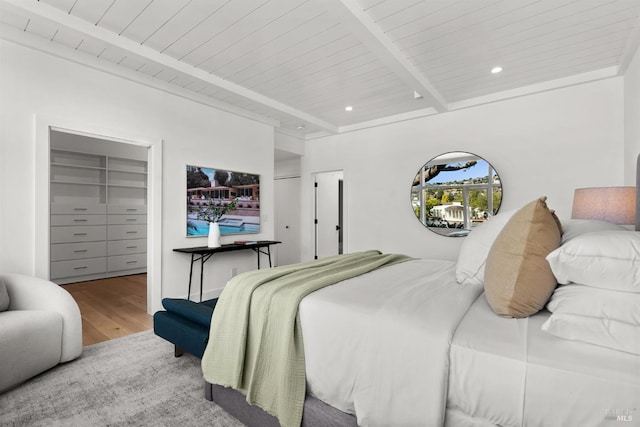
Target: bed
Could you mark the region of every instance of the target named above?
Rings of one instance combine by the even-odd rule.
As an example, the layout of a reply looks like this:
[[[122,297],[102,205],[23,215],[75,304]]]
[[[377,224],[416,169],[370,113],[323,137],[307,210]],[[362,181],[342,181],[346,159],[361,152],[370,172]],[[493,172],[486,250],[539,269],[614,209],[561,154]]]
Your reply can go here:
[[[308,294],[299,302],[298,317],[304,342],[304,365],[306,389],[301,426],[609,426],[619,422],[640,426],[640,286],[640,274],[628,274],[628,269],[640,271],[640,255],[633,253],[619,265],[604,264],[583,281],[596,281],[585,285],[570,280],[582,271],[566,272],[566,261],[548,260],[567,284],[559,287],[540,311],[517,319],[497,316],[482,279],[493,242],[517,212],[496,216],[492,226],[476,230],[465,240],[458,262],[417,259],[407,260],[335,283]],[[638,234],[610,224],[593,221],[563,220],[563,239],[552,253],[558,258],[575,247],[624,252],[627,243],[639,250]],[[248,403],[242,392],[207,381],[205,387],[206,395],[248,426],[279,426],[279,419]],[[566,319],[597,321],[596,327],[574,328]],[[604,301],[609,304],[603,308],[589,308]],[[607,329],[598,336],[598,325]]]

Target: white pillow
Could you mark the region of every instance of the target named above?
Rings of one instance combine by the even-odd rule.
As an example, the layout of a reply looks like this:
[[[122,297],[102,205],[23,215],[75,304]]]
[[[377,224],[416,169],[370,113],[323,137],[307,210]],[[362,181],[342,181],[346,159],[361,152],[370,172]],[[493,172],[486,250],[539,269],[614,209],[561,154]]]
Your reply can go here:
[[[550,265],[553,273],[560,284],[567,284],[574,283],[629,292],[640,292],[640,233],[626,230],[592,232],[579,235],[569,240],[553,251],[546,258]]]
[[[602,289],[581,285],[572,284],[557,287],[546,307],[551,313],[577,315],[616,320],[640,327],[640,294]]]
[[[501,212],[483,223],[477,226],[465,237],[460,250],[456,267],[456,279],[459,284],[474,285],[483,285],[484,281],[484,272],[486,259],[493,243],[505,225],[517,210],[512,210],[505,212]]]
[[[580,341],[635,354],[640,356],[640,327],[623,322],[606,318],[554,313],[547,320],[542,326],[542,330],[558,337],[573,340]]]
[[[561,223],[563,231],[562,240],[562,244],[580,235],[585,234],[590,232],[605,231],[627,230],[623,226],[603,221],[596,220],[574,219],[561,219]]]

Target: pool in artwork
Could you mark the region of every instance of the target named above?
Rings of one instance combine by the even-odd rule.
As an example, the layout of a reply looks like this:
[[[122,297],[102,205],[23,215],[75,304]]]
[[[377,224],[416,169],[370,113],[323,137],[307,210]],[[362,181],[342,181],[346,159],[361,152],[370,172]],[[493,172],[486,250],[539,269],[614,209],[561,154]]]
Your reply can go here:
[[[259,233],[260,229],[259,224],[242,223],[236,222],[240,224],[234,226],[221,224],[220,229],[221,235],[236,234],[242,234]],[[187,229],[187,236],[204,236],[208,235],[209,227],[208,222],[192,219],[189,222],[190,225]],[[230,220],[229,223],[233,223]]]

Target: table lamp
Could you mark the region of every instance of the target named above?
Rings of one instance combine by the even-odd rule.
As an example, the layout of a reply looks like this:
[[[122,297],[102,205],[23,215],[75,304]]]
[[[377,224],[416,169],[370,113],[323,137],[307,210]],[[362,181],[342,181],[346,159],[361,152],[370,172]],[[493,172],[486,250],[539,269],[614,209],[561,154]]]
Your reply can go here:
[[[589,219],[600,220],[622,225],[629,225],[636,224],[636,187],[627,186],[629,187],[604,187],[582,188],[576,189],[574,195],[572,213],[571,218],[578,219]]]

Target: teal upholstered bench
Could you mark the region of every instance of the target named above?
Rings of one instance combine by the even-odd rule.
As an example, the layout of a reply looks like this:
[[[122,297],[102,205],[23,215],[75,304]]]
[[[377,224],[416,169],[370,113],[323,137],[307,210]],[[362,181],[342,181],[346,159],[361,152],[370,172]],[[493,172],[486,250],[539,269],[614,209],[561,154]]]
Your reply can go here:
[[[212,314],[217,302],[217,298],[198,303],[183,299],[164,298],[161,302],[166,311],[159,311],[154,314],[154,333],[175,345],[175,356],[179,358],[185,351],[201,359],[207,344]]]

